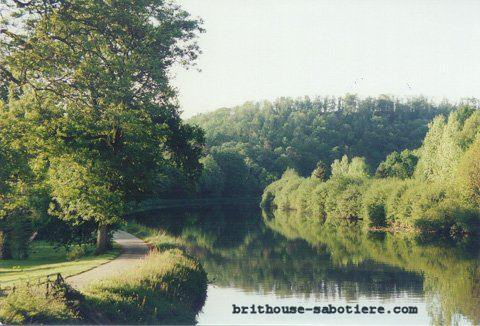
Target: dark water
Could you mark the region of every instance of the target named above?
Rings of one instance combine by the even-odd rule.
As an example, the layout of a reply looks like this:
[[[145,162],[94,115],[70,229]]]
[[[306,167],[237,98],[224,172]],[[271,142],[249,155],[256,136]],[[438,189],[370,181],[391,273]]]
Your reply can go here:
[[[429,244],[411,237],[386,234],[365,234],[357,225],[346,225],[328,228],[317,225],[314,219],[280,212],[268,216],[253,205],[243,205],[238,207],[220,207],[184,210],[159,211],[148,215],[147,225],[158,226],[184,239],[190,251],[202,262],[212,283],[209,287],[207,302],[197,319],[200,325],[248,324],[263,325],[311,325],[326,324],[349,325],[370,324],[435,325],[480,325],[480,269],[479,246],[471,241],[458,244]],[[340,306],[382,306],[385,310],[385,314],[317,314],[307,311],[303,314],[233,314],[233,306],[268,305],[272,307],[291,306],[310,308],[327,305]],[[417,307],[417,314],[394,314],[394,307]]]

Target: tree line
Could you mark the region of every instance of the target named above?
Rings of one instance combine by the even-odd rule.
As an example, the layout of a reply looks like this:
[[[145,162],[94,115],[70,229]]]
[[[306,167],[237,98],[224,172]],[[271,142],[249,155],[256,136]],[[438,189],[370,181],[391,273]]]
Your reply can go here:
[[[332,163],[330,177],[315,169],[310,177],[302,177],[293,170],[287,170],[281,179],[269,185],[263,193],[262,206],[283,209],[293,209],[304,213],[314,221],[328,225],[337,225],[349,220],[362,221],[361,225],[367,229],[386,229],[405,232],[419,232],[431,240],[436,241],[440,239],[462,241],[475,238],[480,232],[480,111],[467,105],[449,113],[449,117],[437,116],[429,125],[429,130],[420,147],[412,151],[392,152],[378,167],[373,176],[364,158],[343,156]]]
[[[334,160],[346,155],[350,157],[358,156],[365,157],[367,165],[373,169],[391,152],[419,147],[427,131],[427,125],[436,116],[441,115],[445,116],[458,106],[444,101],[436,104],[422,97],[399,99],[392,96],[384,96],[361,98],[354,95],[348,95],[338,98],[331,97],[299,98],[301,99],[281,98],[273,102],[248,102],[238,107],[221,109],[208,113],[198,115],[190,119],[189,123],[199,126],[205,130],[207,156],[203,158],[204,172],[201,182],[200,192],[204,194],[229,196],[248,193],[261,193],[268,184],[280,177],[287,168],[293,169],[303,176],[309,175],[319,162],[326,167],[325,172],[329,173],[328,168]],[[476,107],[476,100],[466,101]]]

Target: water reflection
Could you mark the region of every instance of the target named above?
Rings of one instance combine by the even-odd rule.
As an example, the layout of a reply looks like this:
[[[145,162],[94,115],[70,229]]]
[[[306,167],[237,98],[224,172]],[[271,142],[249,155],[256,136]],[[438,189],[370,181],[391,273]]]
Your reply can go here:
[[[313,217],[301,216],[281,211],[270,214],[260,212],[255,205],[238,207],[218,207],[189,210],[161,211],[141,217],[142,222],[154,227],[160,227],[184,239],[190,251],[201,260],[215,286],[209,289],[209,299],[199,322],[220,322],[221,318],[231,316],[231,304],[239,301],[273,303],[285,301],[299,304],[341,302],[386,304],[417,303],[420,307],[419,316],[397,317],[397,321],[413,321],[420,325],[426,320],[433,324],[480,323],[480,265],[478,245],[471,241],[459,245],[429,244],[412,236],[394,236],[390,234],[367,234],[355,225],[341,225],[334,227],[321,227]],[[269,323],[316,323],[313,318],[284,316],[278,316]],[[262,320],[251,316],[235,316],[234,323],[258,323]],[[387,322],[377,318],[376,322]]]

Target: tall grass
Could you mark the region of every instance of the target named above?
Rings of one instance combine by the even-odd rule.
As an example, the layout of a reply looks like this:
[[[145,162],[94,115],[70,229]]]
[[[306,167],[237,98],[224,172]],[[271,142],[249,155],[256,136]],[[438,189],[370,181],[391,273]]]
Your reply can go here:
[[[5,324],[66,324],[79,323],[83,320],[75,307],[67,299],[64,292],[59,292],[54,295],[47,296],[45,292],[45,287],[39,286],[18,286],[15,291],[0,299],[0,321]]]
[[[125,273],[119,276],[96,283],[85,290],[86,300],[90,306],[101,312],[106,318],[121,324],[191,324],[195,322],[195,317],[202,307],[206,299],[207,281],[206,273],[198,262],[180,249],[170,249],[162,252],[154,250],[144,259],[139,268]]]

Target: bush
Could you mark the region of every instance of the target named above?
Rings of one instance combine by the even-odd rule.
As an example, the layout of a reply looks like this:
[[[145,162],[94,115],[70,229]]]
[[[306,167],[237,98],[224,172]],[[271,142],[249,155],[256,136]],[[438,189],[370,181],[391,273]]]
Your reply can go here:
[[[75,245],[68,251],[66,255],[68,260],[73,261],[73,260],[77,260],[87,255],[89,251],[87,245]]]
[[[122,275],[94,284],[85,291],[87,300],[96,310],[100,311],[108,318],[118,323],[153,324],[190,324],[195,321],[195,317],[202,307],[206,299],[207,283],[207,276],[201,265],[194,259],[186,255],[181,249],[172,249],[161,252],[155,251],[149,254],[138,269],[127,272]]]
[[[383,227],[387,226],[386,215],[386,201],[388,197],[389,193],[390,187],[388,187],[386,182],[378,181],[376,180],[370,184],[362,199],[362,215],[364,219],[365,225],[369,227]]]
[[[335,210],[335,217],[343,219],[359,219],[360,212],[362,193],[361,186],[354,184],[352,184],[343,191],[337,199]]]

